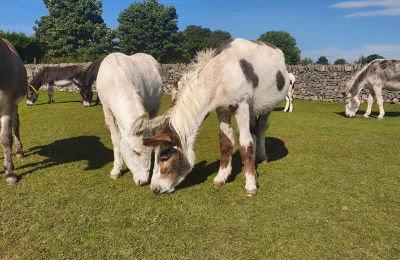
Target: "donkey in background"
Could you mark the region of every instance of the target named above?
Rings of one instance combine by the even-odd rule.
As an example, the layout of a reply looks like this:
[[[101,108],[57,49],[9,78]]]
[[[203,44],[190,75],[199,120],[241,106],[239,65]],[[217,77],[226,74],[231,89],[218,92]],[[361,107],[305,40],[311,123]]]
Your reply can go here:
[[[220,144],[221,158],[219,172],[214,179],[214,187],[221,187],[225,184],[232,171],[231,163],[234,144],[234,138],[230,118],[234,116],[237,122],[239,134],[239,150],[244,166],[243,173],[245,177],[245,187],[247,196],[254,196],[257,192],[257,175],[255,167],[256,158],[263,162],[268,162],[265,147],[265,133],[269,125],[268,118],[275,107],[284,99],[288,92],[290,79],[285,66],[285,59],[281,50],[269,43],[250,41],[243,39],[231,39],[221,45],[214,51],[197,55],[198,63],[194,65],[194,70],[181,79],[183,88],[179,91],[176,103],[167,111],[162,130],[156,136],[142,140],[145,146],[156,147],[155,163],[151,186],[152,191],[156,194],[169,193],[174,191],[176,186],[181,183],[194,166],[195,157],[193,148],[196,136],[202,123],[209,113],[216,110],[220,125]],[[133,131],[143,130],[139,128]]]
[[[285,107],[283,111],[291,113],[293,110],[293,101],[295,81],[295,76],[291,73],[289,73],[290,83],[290,85],[288,93],[286,97],[286,103]]]
[[[103,60],[103,57],[92,62],[90,66],[86,69],[82,86],[80,88],[80,93],[82,97],[82,101],[81,101],[86,107],[90,106],[93,98],[93,95],[92,84],[96,81],[98,72],[101,64]],[[97,99],[94,105],[98,105],[100,100],[98,95],[97,94]]]
[[[68,86],[74,83],[80,88],[82,89],[82,82],[84,81],[85,71],[86,71],[83,67],[76,65],[61,67],[46,67],[41,70],[34,78],[31,83],[28,87],[27,96],[27,105],[34,105],[38,97],[38,91],[42,85],[46,85],[48,90],[48,104],[54,103],[54,99],[53,86],[64,87]]]
[[[380,113],[378,117],[379,120],[383,120],[385,112],[383,106],[382,90],[395,91],[400,91],[400,59],[378,59],[373,61],[366,66],[353,77],[345,88],[344,97],[345,95],[345,112],[347,117],[354,117],[359,107],[360,103],[358,96],[363,87],[367,87],[370,91],[368,98],[368,105],[367,110],[363,116],[364,118],[368,118],[371,113],[371,108],[374,101],[374,97],[376,97],[376,101],[379,107]]]
[[[27,72],[17,52],[11,43],[0,37],[0,105],[1,125],[0,142],[2,146],[4,154],[4,168],[6,176],[6,180],[8,184],[15,184],[18,178],[14,172],[14,166],[12,162],[12,148],[13,144],[12,133],[14,129],[15,139],[16,156],[20,158],[24,156],[20,139],[20,134],[19,130],[20,124],[18,110],[18,103],[25,97],[27,90]]]

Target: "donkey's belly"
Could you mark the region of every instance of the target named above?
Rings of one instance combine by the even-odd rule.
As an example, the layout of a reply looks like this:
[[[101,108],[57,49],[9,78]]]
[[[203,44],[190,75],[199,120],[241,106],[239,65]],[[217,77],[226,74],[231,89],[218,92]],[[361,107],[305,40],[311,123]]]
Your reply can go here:
[[[57,80],[59,81],[55,81],[54,84],[56,86],[61,87],[65,87],[71,85],[73,82],[70,80]]]

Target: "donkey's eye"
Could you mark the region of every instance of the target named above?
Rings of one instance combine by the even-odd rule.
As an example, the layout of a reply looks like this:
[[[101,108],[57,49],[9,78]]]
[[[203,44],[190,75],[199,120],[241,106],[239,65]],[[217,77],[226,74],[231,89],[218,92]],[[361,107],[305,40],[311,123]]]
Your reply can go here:
[[[162,161],[166,161],[170,158],[176,153],[177,153],[177,150],[174,148],[170,148],[170,149],[162,151],[160,155],[161,162]]]

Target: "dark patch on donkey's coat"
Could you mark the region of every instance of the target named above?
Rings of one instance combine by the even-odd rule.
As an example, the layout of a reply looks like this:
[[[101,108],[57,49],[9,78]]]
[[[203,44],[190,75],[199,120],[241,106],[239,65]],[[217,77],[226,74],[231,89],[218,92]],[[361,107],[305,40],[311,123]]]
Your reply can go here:
[[[279,91],[282,91],[283,87],[284,89],[285,83],[285,79],[281,71],[279,69],[276,75],[276,77],[277,87]]]
[[[247,81],[251,82],[253,86],[253,88],[255,88],[257,87],[259,83],[259,79],[258,75],[254,72],[254,69],[251,63],[244,59],[241,59],[240,61],[240,65],[243,72],[245,76]]]
[[[222,53],[224,50],[229,48],[232,41],[233,43],[234,39],[232,38],[219,45],[219,46],[213,53],[211,57],[213,58]]]

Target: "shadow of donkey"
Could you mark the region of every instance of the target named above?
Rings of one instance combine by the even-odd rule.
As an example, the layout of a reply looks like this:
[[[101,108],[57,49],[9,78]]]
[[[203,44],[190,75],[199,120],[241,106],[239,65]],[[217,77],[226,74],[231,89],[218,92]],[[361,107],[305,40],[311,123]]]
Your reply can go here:
[[[79,136],[56,141],[50,144],[30,148],[26,154],[29,156],[36,154],[47,158],[42,161],[26,165],[20,168],[34,168],[18,176],[21,178],[26,175],[41,169],[44,167],[47,168],[63,164],[84,160],[88,162],[88,166],[83,170],[92,170],[101,168],[113,160],[113,150],[106,147],[104,145],[97,136]]]

